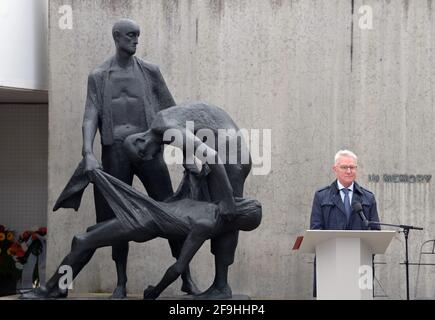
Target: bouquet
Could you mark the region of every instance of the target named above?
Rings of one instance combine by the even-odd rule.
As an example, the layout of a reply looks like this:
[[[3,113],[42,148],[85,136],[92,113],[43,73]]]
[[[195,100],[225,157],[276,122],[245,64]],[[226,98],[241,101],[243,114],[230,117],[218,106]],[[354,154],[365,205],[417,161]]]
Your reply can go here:
[[[21,272],[23,268],[25,261],[25,257],[26,253],[24,249],[20,243],[16,241],[15,232],[6,228],[6,227],[0,224],[0,276],[10,278],[17,280],[21,277]]]
[[[38,265],[37,261],[44,248],[43,242],[47,233],[47,227],[42,227],[36,230],[28,230],[24,232],[16,239],[16,232],[8,229],[4,226],[0,224],[0,276],[11,278],[18,281],[21,277],[24,266],[28,261],[30,256],[36,257],[36,264],[34,258],[32,263],[35,263],[33,273],[33,281],[39,282]]]

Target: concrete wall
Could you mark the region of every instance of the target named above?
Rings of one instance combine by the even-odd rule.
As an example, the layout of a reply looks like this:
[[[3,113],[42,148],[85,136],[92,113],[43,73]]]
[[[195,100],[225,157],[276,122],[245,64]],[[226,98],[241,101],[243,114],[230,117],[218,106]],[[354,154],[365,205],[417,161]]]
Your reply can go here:
[[[47,62],[48,32],[48,0],[2,0],[0,3],[0,37],[2,44],[2,50],[0,50],[0,86],[28,89],[41,90],[48,90]]]
[[[230,282],[235,293],[243,293],[259,298],[310,299],[312,278],[312,256],[292,254],[291,249],[294,238],[308,228],[313,191],[332,182],[331,166],[334,153],[341,148],[353,149],[360,157],[359,182],[376,192],[381,220],[392,223],[404,223],[425,226],[425,231],[411,233],[411,259],[417,259],[418,247],[424,239],[435,238],[433,179],[428,183],[369,183],[368,174],[435,174],[431,160],[435,155],[432,141],[434,126],[435,65],[433,61],[435,41],[435,4],[431,1],[279,0],[212,0],[84,1],[52,0],[50,4],[50,69],[49,208],[53,204],[81,156],[81,126],[88,72],[114,51],[110,30],[115,19],[126,17],[136,20],[142,28],[138,56],[159,64],[176,101],[205,100],[223,107],[242,128],[272,129],[272,170],[268,176],[250,176],[245,193],[262,201],[264,217],[261,227],[253,232],[241,234],[235,263],[230,269]],[[87,192],[79,213],[64,211],[54,214],[49,212],[49,273],[53,272],[61,258],[69,249],[72,236],[95,222],[91,192]],[[129,291],[138,292],[161,277],[163,268],[172,262],[166,241],[156,240],[148,244],[132,244],[129,263]],[[404,297],[404,268],[398,265],[403,256],[403,240],[400,234],[385,255],[377,258],[388,263],[377,267],[378,280],[390,298]],[[114,269],[109,249],[101,249],[77,280],[75,289],[83,291],[110,291],[114,285]],[[213,262],[208,243],[192,261],[193,274],[202,289],[206,289],[212,280]],[[66,4],[72,6],[73,28],[64,30],[58,27],[58,7]],[[359,26],[359,7],[369,4],[373,10],[373,30],[362,30]],[[428,283],[433,280],[433,271],[427,268],[420,273]],[[433,288],[420,282],[420,294],[434,293]],[[178,294],[179,282],[166,290],[165,295]],[[179,169],[171,168],[176,183],[180,175]],[[412,269],[411,284],[415,283],[416,272]]]
[[[26,230],[34,230],[47,224],[47,168],[48,146],[48,106],[36,104],[0,104],[0,144],[1,148],[0,167],[0,223],[11,229],[20,233]]]

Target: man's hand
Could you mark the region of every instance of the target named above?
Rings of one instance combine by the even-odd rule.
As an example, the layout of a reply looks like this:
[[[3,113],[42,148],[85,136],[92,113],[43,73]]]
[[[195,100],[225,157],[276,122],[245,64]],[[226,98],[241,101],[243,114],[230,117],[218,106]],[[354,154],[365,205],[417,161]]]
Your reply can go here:
[[[95,156],[92,154],[88,154],[84,157],[85,161],[85,173],[87,173],[91,172],[96,169],[102,169],[101,165],[100,164],[97,160]]]

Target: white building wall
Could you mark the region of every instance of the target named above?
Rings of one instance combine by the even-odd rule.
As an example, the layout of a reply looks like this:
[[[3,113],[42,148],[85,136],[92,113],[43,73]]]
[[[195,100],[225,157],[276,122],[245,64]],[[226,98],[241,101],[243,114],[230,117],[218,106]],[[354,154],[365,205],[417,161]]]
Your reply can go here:
[[[36,90],[48,90],[47,65],[48,14],[48,0],[0,0],[0,87],[9,87]]]

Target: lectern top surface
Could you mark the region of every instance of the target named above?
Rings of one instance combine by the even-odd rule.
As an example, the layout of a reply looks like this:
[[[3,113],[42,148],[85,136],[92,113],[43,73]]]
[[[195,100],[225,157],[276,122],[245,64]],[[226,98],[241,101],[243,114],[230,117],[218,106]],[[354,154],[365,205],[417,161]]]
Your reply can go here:
[[[306,230],[304,234],[303,239],[298,251],[302,253],[315,253],[315,249],[317,245],[330,240],[340,238],[359,238],[371,249],[373,254],[381,254],[385,252],[394,236],[396,235],[397,231],[389,230],[383,230],[379,231],[375,230]]]

